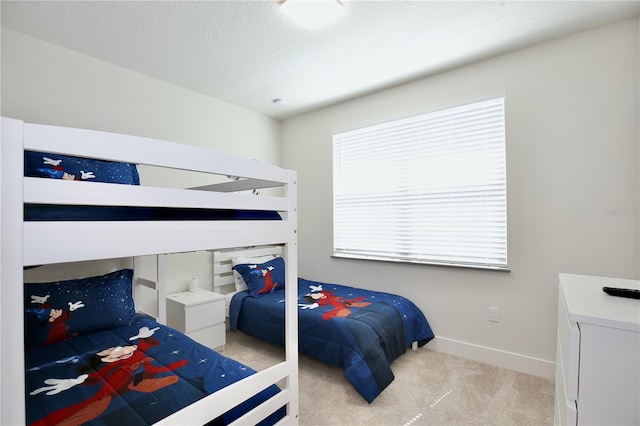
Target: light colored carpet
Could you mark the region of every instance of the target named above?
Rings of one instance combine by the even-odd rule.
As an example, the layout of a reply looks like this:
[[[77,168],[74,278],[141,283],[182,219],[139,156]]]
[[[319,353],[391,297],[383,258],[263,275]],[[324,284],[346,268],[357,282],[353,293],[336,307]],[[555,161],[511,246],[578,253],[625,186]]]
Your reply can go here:
[[[452,356],[427,349],[428,345],[415,351],[410,350],[392,363],[395,379],[371,404],[367,404],[342,375],[341,369],[328,366],[304,356],[299,357],[299,379],[300,425],[382,425],[386,426],[425,425],[553,425],[554,385],[553,381]],[[260,341],[237,331],[227,331],[227,347],[223,354],[259,370],[282,360],[285,354],[281,348]]]

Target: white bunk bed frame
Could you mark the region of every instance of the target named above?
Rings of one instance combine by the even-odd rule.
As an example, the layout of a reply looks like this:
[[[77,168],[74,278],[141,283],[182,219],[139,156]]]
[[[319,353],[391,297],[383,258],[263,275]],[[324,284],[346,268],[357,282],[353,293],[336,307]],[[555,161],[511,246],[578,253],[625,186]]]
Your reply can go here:
[[[1,206],[0,251],[0,425],[25,424],[25,388],[23,340],[23,266],[41,265],[69,262],[274,244],[282,245],[286,266],[286,281],[297,282],[297,251],[296,172],[194,146],[139,137],[86,130],[31,124],[3,117],[1,122],[0,163]],[[234,424],[254,424],[284,405],[288,413],[278,424],[298,424],[298,359],[296,286],[287,286],[286,291],[285,360],[206,397],[162,420],[158,424],[203,424],[229,410],[272,384],[283,382],[282,391],[237,420]],[[189,190],[99,183],[81,184],[58,180],[23,177],[23,150],[48,152],[238,177],[239,181]],[[112,205],[207,208],[280,211],[283,221],[246,220],[241,221],[47,222],[24,222],[23,216],[24,203],[83,205]],[[256,196],[230,191],[270,187],[281,186],[285,196]],[[159,321],[164,322],[164,290],[162,280],[158,280]]]

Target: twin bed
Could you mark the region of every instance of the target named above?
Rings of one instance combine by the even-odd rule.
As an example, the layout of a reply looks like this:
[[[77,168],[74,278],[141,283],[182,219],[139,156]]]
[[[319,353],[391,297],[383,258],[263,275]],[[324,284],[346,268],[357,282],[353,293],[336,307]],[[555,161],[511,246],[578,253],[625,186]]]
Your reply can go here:
[[[0,330],[2,337],[0,367],[0,424],[220,424],[297,424],[297,313],[294,288],[287,293],[285,338],[288,343],[284,361],[259,372],[233,361],[165,326],[164,285],[160,276],[155,289],[158,305],[157,320],[135,312],[132,287],[144,281],[128,268],[103,276],[41,284],[24,283],[23,269],[56,264],[206,250],[261,244],[278,244],[284,247],[287,280],[296,280],[296,174],[292,171],[187,145],[110,133],[25,123],[2,117],[1,164],[1,245]],[[136,164],[190,171],[210,175],[212,184],[192,189],[149,187],[136,184]],[[248,189],[279,187],[279,194],[254,196]],[[102,162],[124,166],[115,173],[101,169]],[[90,162],[74,164],[74,157]],[[227,183],[225,176],[239,177]]]
[[[222,294],[227,292],[229,324],[231,328],[274,344],[287,347],[283,330],[285,297],[284,291],[290,287],[296,288],[299,326],[299,352],[333,366],[342,368],[345,377],[369,404],[395,379],[390,364],[408,349],[423,346],[435,337],[426,318],[414,303],[396,294],[373,291],[332,283],[312,281],[302,278],[292,282],[286,281],[283,272],[285,262],[279,255],[279,247],[264,247],[255,249],[236,250],[214,253],[214,284]]]

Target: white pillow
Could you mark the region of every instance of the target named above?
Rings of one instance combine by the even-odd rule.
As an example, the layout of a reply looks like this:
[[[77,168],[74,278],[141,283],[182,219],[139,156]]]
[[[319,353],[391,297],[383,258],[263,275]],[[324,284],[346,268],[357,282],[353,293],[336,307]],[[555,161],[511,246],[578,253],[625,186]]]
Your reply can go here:
[[[251,257],[232,257],[232,266],[235,266],[239,264],[260,264],[271,260],[275,258],[275,255],[265,255],[267,256]],[[233,269],[233,273],[235,285],[236,292],[249,290],[241,274],[234,270]]]

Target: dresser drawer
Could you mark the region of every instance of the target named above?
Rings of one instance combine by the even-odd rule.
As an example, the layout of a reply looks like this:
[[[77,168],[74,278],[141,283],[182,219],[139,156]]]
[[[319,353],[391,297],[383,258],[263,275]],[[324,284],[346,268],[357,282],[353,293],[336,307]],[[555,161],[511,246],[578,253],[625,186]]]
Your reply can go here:
[[[578,397],[579,352],[580,350],[580,331],[577,323],[570,320],[565,299],[561,290],[559,296],[558,323],[558,353],[559,357],[557,361],[561,362],[561,367],[563,375],[567,400],[576,401]]]
[[[568,399],[565,374],[563,370],[562,356],[560,351],[561,345],[561,340],[558,332],[557,343],[557,352],[556,359],[557,365],[555,378],[556,382],[555,387],[555,411],[554,424],[557,425],[577,425],[577,405],[575,399]]]

